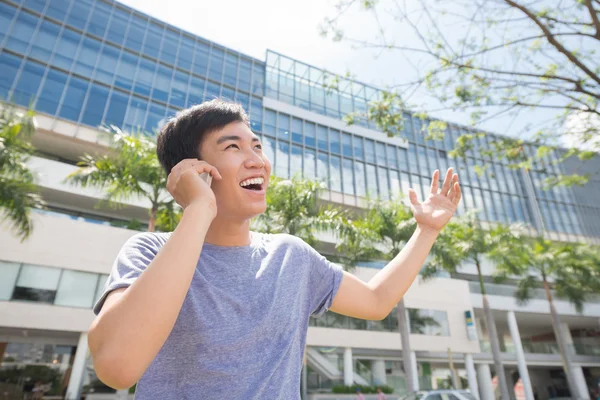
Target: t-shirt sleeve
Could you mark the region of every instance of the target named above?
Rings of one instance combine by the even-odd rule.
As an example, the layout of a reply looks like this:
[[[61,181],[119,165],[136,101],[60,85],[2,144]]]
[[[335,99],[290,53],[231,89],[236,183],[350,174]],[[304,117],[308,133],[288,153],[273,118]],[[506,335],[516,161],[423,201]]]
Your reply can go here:
[[[100,311],[108,295],[116,289],[128,287],[138,278],[151,262],[159,251],[162,244],[158,237],[154,234],[145,232],[133,236],[125,243],[119,252],[115,260],[110,274],[105,284],[102,294],[92,310],[97,315]]]
[[[310,311],[312,316],[317,317],[321,316],[330,308],[332,303],[339,288],[343,275],[343,271],[342,267],[329,261],[315,250],[311,247],[307,245],[309,255],[310,275],[309,282],[310,302]]]

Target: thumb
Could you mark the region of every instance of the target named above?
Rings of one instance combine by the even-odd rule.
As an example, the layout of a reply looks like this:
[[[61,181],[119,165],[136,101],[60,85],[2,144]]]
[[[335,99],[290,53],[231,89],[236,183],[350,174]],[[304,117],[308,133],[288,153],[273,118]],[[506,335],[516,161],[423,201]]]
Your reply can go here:
[[[419,201],[418,200],[417,195],[415,190],[411,188],[410,190],[409,188],[409,197],[411,204],[415,206],[420,205]]]

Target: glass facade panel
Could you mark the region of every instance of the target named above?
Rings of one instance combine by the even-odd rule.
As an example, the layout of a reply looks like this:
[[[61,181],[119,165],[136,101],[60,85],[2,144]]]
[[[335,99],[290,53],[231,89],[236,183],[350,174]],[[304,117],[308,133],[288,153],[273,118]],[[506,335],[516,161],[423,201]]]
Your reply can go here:
[[[102,119],[104,113],[105,107],[109,92],[107,88],[101,86],[96,84],[91,84],[86,105],[83,113],[81,122],[87,125],[97,127],[101,125]]]
[[[314,123],[309,122],[305,122],[304,129],[304,136],[305,144],[306,146],[315,147],[316,145],[316,138],[315,140],[316,132],[316,127]]]
[[[365,170],[364,163],[356,161],[354,163],[355,176],[356,188],[356,195],[362,197],[366,196],[366,187]]]
[[[67,84],[63,102],[59,114],[60,117],[71,120],[78,121],[81,110],[88,87],[88,82],[82,79],[71,77],[70,81]]]
[[[29,46],[37,25],[38,21],[36,17],[26,12],[21,12],[14,23],[12,30],[5,45],[7,48],[16,52],[24,54]]]
[[[60,32],[60,26],[48,21],[43,21],[35,37],[32,42],[30,53],[30,57],[34,58],[40,61],[48,62]]]
[[[316,178],[316,158],[315,151],[310,149],[305,149],[304,154],[304,179],[315,180]]]
[[[290,146],[287,142],[278,140],[277,144],[276,165],[275,171],[277,176],[283,178],[289,178],[289,170],[290,158],[289,154],[290,150]]]
[[[33,104],[45,69],[40,65],[29,61],[25,66],[18,81],[13,93],[13,99],[16,103],[26,107],[28,107]]]
[[[375,163],[375,144],[373,140],[367,139],[365,141],[365,159],[366,161],[371,163]]]
[[[108,85],[112,85],[115,72],[117,68],[117,64],[119,57],[119,52],[113,47],[105,44],[100,54],[95,75],[95,79]],[[137,88],[146,76],[143,67],[149,64],[152,66],[149,82],[147,84],[147,92],[142,92],[137,90],[140,94],[149,95],[154,71],[154,64],[145,60],[141,60],[140,69],[138,72],[136,89]],[[139,86],[140,90],[141,86]]]
[[[43,302],[53,304],[61,272],[60,269],[26,264],[22,266],[14,290],[12,300],[21,300]]]
[[[378,198],[377,182],[377,178],[376,167],[372,165],[368,164],[366,166],[367,196],[371,198]]]
[[[97,274],[85,272],[69,270],[64,270],[60,279],[56,295],[54,304],[62,306],[91,308],[96,290],[96,286],[98,278]]]
[[[105,119],[105,123],[109,125],[122,126],[124,122],[125,114],[127,109],[128,97],[124,94],[117,91],[113,91],[110,97],[109,104],[106,114]]]
[[[132,90],[134,80],[136,75],[136,71],[138,60],[135,56],[127,52],[123,52],[119,61],[118,71],[119,71],[115,78],[114,85],[126,90]]]
[[[331,172],[330,186],[331,190],[339,192],[343,191],[342,190],[342,183],[341,166],[340,157],[334,156],[332,155],[330,158],[330,174]]]
[[[56,113],[67,78],[66,74],[52,69],[48,71],[39,99],[38,97],[36,108],[39,111],[47,113],[52,115]]]
[[[0,3],[0,43],[2,42],[10,27],[11,22],[14,17],[16,13],[16,8],[10,5],[4,3]]]
[[[280,113],[278,114],[277,123],[277,130],[278,134],[277,134],[280,139],[288,141],[290,140],[290,117],[284,114]]]
[[[20,264],[10,262],[0,261],[0,301],[6,301],[11,299],[13,291],[17,278],[19,272]]]
[[[293,118],[292,121],[292,141],[296,143],[302,144],[303,140],[303,133],[302,135],[303,129],[303,121],[297,118]]]
[[[422,309],[408,309],[409,318],[410,332],[413,334],[420,334],[434,336],[450,336],[447,312],[445,311]]]
[[[222,74],[223,70],[224,58],[224,53],[221,49],[213,47],[211,50],[211,53],[209,69],[209,78],[210,78],[216,81],[221,81]]]
[[[302,177],[302,170],[303,160],[302,151],[302,147],[296,145],[292,145],[291,151],[290,170],[290,177]]]
[[[86,25],[91,9],[91,0],[77,0],[79,1],[74,1],[67,17],[66,23],[72,26],[74,26],[80,29],[84,29]]]
[[[387,169],[382,167],[377,167],[378,178],[379,184],[379,190],[380,198],[384,200],[388,200],[389,198],[389,189],[390,185],[389,185],[387,173]]]
[[[112,42],[117,45],[121,45],[123,43],[127,29],[128,19],[129,21],[129,15],[120,9],[115,9],[115,11],[111,17],[106,35],[106,39]]]
[[[58,41],[52,62],[56,66],[66,70],[70,70],[73,60],[78,48],[79,43],[82,38],[80,35],[68,29],[64,29],[60,38]],[[114,67],[113,72],[114,74]]]
[[[317,125],[317,137],[318,149],[321,150],[328,151],[328,141],[327,128],[323,126],[319,125]]]
[[[322,152],[318,152],[317,161],[317,176],[318,180],[325,183],[329,189],[329,167],[328,158],[327,154]]]
[[[353,175],[353,168],[352,161],[348,159],[342,159],[342,172],[343,188],[343,192],[347,194],[354,195],[355,193],[354,188]]]
[[[94,2],[94,8],[91,15],[87,29],[90,33],[102,38],[104,37],[108,23],[111,11],[111,6],[102,2]]]

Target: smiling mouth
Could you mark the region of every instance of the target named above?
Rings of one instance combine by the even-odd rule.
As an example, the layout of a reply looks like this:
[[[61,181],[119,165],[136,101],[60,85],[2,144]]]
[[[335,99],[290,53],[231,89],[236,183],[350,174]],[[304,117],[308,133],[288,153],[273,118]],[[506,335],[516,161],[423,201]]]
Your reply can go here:
[[[261,177],[259,178],[255,178],[246,180],[240,183],[240,186],[244,189],[254,191],[259,191],[263,189],[264,180],[265,179]]]

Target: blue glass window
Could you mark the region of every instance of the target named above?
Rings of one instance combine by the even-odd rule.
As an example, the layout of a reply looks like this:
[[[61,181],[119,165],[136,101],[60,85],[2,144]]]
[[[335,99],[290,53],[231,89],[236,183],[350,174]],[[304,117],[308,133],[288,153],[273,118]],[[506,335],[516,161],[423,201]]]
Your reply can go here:
[[[327,151],[328,149],[328,145],[327,128],[323,126],[317,125],[317,137],[318,149]]]
[[[176,60],[177,54],[177,50],[179,46],[179,34],[167,29],[164,36],[161,51],[160,59],[165,62],[174,65]]]
[[[80,112],[83,104],[88,85],[88,82],[72,76],[69,82],[68,82],[63,102],[59,114],[60,117],[74,121],[78,121]]]
[[[242,58],[240,61],[238,76],[238,88],[245,91],[250,92],[252,66],[250,61]]]
[[[354,195],[353,171],[352,161],[348,159],[342,159],[342,168],[343,192],[347,194]]]
[[[213,47],[211,50],[210,62],[209,67],[209,77],[216,81],[221,81],[224,59],[224,53],[221,49]]]
[[[403,148],[397,147],[397,154],[398,160],[397,158],[399,169],[403,171],[407,171],[408,169],[408,159],[407,150]]]
[[[354,150],[354,155],[356,159],[364,160],[363,147],[363,138],[359,136],[354,136],[353,144]]]
[[[237,70],[238,56],[231,54],[227,54],[225,60],[225,66],[223,80],[225,83],[235,88],[237,77]]]
[[[340,157],[331,155],[330,159],[330,163],[331,183],[330,189],[334,191],[341,192],[342,190],[341,162]]]
[[[253,68],[252,81],[252,93],[256,95],[263,96],[264,78],[265,72],[264,65],[259,64],[255,64]]]
[[[387,145],[387,154],[389,165],[390,167],[394,168],[398,168],[396,149],[395,146],[389,145]]]
[[[401,193],[401,189],[398,171],[392,170],[388,170],[389,174],[390,182],[391,193],[390,194],[393,199],[398,199]]]
[[[127,52],[123,51],[121,54],[121,58],[119,62],[119,66],[118,69],[119,73],[115,75],[115,80],[114,84],[119,87],[128,90],[132,89],[138,61],[138,57],[135,56]]]
[[[179,47],[178,52],[177,65],[178,67],[189,71],[192,67],[193,55],[195,44],[194,40],[186,36],[181,36],[181,44]]]
[[[91,2],[88,0],[78,0],[73,3],[69,12],[66,23],[80,29],[84,29],[86,25],[91,9]]]
[[[149,96],[151,89],[153,85],[153,81],[155,72],[156,64],[155,62],[140,58],[139,66],[134,87],[134,92],[138,93],[145,96]]]
[[[15,8],[4,3],[0,3],[0,41],[1,43],[8,30],[16,12]]]
[[[188,104],[189,106],[202,103],[204,94],[205,83],[204,79],[199,78],[192,76],[190,84],[188,91]]]
[[[303,162],[302,151],[302,147],[296,145],[292,145],[291,151],[290,170],[290,176],[293,177],[297,176],[302,178],[302,166]]]
[[[173,70],[170,68],[159,64],[158,67],[153,87],[152,96],[153,98],[161,101],[166,103],[168,100],[169,89],[170,87]]]
[[[75,61],[74,67],[74,71],[79,74],[86,77],[91,77],[100,51],[101,44],[97,40],[85,37],[82,42],[80,48],[79,52]],[[119,71],[120,75],[123,70],[120,67]]]
[[[386,165],[386,159],[385,144],[384,144],[380,142],[376,142],[376,155],[377,163],[380,165]]]
[[[387,173],[387,169],[379,166],[380,167],[377,167],[379,186],[380,193],[380,197],[385,200],[389,199],[389,185]]]
[[[53,115],[56,113],[67,78],[67,75],[61,72],[51,69],[50,69],[46,77],[42,91],[36,105],[36,110]]]
[[[254,131],[262,132],[262,126],[263,110],[262,105],[262,101],[258,98],[252,97],[251,104],[251,111],[250,115],[251,119],[251,126]]]
[[[306,110],[310,110],[309,87],[304,80],[296,79],[295,82],[295,95],[294,104]]]
[[[366,168],[367,193],[369,198],[375,198],[378,196],[377,185],[377,178],[376,167],[367,163]]]
[[[39,19],[30,14],[25,12],[21,12],[14,23],[12,31],[7,40],[6,47],[16,52],[24,54],[26,51],[33,36],[38,20]]]
[[[106,4],[100,1],[96,1],[89,22],[87,29],[89,32],[101,38],[103,38],[107,28],[112,6]]]
[[[359,196],[365,196],[366,194],[365,168],[363,163],[354,161],[354,167],[356,182],[356,194]]]
[[[139,53],[142,49],[143,42],[147,24],[147,21],[135,15],[133,15],[129,24],[127,35],[125,39],[125,47],[126,47]]]
[[[109,125],[114,125],[118,127],[122,127],[124,122],[125,115],[126,109],[127,111],[128,96],[118,91],[114,90],[111,94],[107,111],[105,119],[105,123]]]
[[[178,71],[175,71],[171,87],[171,92],[169,102],[170,104],[179,108],[185,107],[186,101],[186,94],[188,90],[188,83],[189,75]]]
[[[24,6],[30,9],[37,11],[41,13],[44,9],[46,4],[46,0],[27,0],[24,2]],[[0,4],[0,14],[5,10],[2,10],[2,6]]]
[[[316,158],[315,151],[310,149],[305,149],[304,154],[304,178],[310,180],[314,180],[316,177]]]
[[[66,13],[69,7],[70,0],[53,0],[49,2],[48,8],[46,14],[51,17],[60,21],[64,20]]]
[[[279,113],[278,116],[278,126],[277,124],[278,132],[278,137],[285,140],[289,141],[290,139],[290,117],[287,115]]]
[[[154,103],[150,103],[150,105],[146,123],[145,127],[145,131],[154,133],[158,131],[162,126],[166,113],[166,108],[163,106]]]
[[[264,115],[264,132],[273,136],[277,135],[276,134],[276,114],[273,110],[266,109]]]
[[[303,135],[302,134],[302,124],[303,124],[302,120],[301,120],[297,118],[293,118],[292,121],[292,141],[302,144]]]
[[[117,8],[113,14],[110,21],[106,38],[111,41],[120,46],[123,43],[125,36],[129,19],[129,14],[122,10]]]
[[[365,141],[365,158],[367,162],[375,163],[375,144],[373,140],[368,139],[366,140]]]
[[[262,140],[263,149],[263,153],[271,163],[272,166],[274,166],[276,161],[275,158],[275,140],[267,137],[264,137]]]
[[[305,145],[308,146],[315,147],[316,145],[315,137],[316,133],[316,128],[314,123],[309,122],[305,122],[304,129],[304,135]]]
[[[220,87],[219,85],[209,81],[207,81],[206,96],[206,100],[211,100],[219,97],[220,95]]]
[[[352,157],[352,137],[350,134],[346,133],[342,133],[342,147],[343,155],[346,157]]]
[[[238,91],[235,95],[234,100],[240,103],[245,111],[248,113],[250,109],[250,103],[249,105],[250,100],[250,96],[247,94],[239,92]]]
[[[108,96],[108,89],[102,86],[91,83],[89,93],[87,99],[87,103],[84,109],[81,121],[83,123],[95,127],[99,126],[101,123]]]
[[[145,40],[143,48],[143,53],[149,56],[154,58],[158,58],[158,56],[162,41],[164,28],[156,23],[152,22],[148,26]]]
[[[276,175],[282,178],[289,178],[289,157],[290,145],[286,142],[279,140],[278,139],[277,144],[276,169]]]
[[[41,79],[44,73],[44,67],[36,63],[28,62],[25,65],[13,94],[13,99],[16,103],[26,107],[33,105],[37,92],[39,88]]]
[[[318,152],[317,161],[317,177],[319,181],[325,183],[328,189],[330,187],[329,178],[329,170],[328,155],[323,152]]]
[[[330,151],[335,154],[340,154],[340,133],[338,130],[330,129],[329,133],[330,145]]]
[[[125,119],[125,128],[133,132],[143,131],[145,128],[144,123],[146,115],[146,111],[149,103],[145,100],[132,96],[128,108]]]
[[[336,90],[332,90],[325,93],[326,107],[326,114],[333,118],[340,118],[339,105],[339,94]]]
[[[221,90],[221,97],[228,100],[233,101],[235,98],[235,91],[232,89],[225,86],[223,86]]]
[[[64,29],[58,43],[53,60],[53,64],[66,70],[70,70],[77,49],[82,36],[68,29]]]
[[[43,21],[35,37],[32,42],[32,46],[30,56],[39,60],[42,61],[48,62],[60,31],[60,27],[55,24],[48,21]]]
[[[311,111],[315,111],[315,112],[323,114],[325,109],[324,105],[325,103],[325,92],[323,88],[315,85],[316,86],[311,86],[310,90],[311,102]]]
[[[195,50],[195,54],[194,58],[193,69],[194,73],[198,74],[202,76],[206,76],[207,74],[208,61],[209,57],[209,53],[210,49],[208,45],[202,42],[197,42]]]

